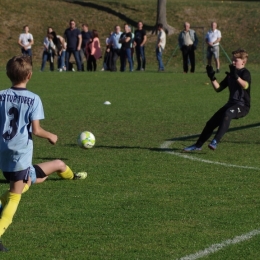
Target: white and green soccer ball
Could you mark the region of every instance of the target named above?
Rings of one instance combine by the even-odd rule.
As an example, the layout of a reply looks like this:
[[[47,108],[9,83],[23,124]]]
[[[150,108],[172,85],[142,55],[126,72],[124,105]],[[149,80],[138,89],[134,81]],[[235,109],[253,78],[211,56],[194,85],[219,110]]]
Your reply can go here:
[[[84,132],[80,133],[77,139],[77,141],[78,145],[82,148],[87,148],[85,149],[92,148],[95,144],[95,137],[91,132],[87,131],[82,131]]]

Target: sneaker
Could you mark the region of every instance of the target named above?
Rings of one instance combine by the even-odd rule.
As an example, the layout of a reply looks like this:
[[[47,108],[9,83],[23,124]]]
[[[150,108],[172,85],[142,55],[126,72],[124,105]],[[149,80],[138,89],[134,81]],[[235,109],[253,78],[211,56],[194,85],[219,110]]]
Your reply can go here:
[[[1,241],[0,242],[0,251],[3,252],[7,252],[8,250],[8,249],[4,247]]]
[[[216,73],[220,73],[220,70],[218,69],[216,69]]]
[[[197,147],[195,143],[194,145],[189,146],[183,149],[184,152],[199,151],[203,149],[201,147]]]
[[[81,179],[86,179],[87,177],[87,172],[77,172],[79,173],[74,173],[73,181],[74,180]]]
[[[61,68],[57,70],[60,72],[62,72],[64,70]]]
[[[214,138],[208,146],[211,150],[216,150],[217,146],[217,142]]]

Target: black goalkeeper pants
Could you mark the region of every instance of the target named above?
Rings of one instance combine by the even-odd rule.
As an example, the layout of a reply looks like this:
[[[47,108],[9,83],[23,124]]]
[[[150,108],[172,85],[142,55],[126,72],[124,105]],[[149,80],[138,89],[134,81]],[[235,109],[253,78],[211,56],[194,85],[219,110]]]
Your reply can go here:
[[[199,148],[200,147],[209,139],[212,134],[214,130],[214,129],[218,127],[218,129],[214,138],[218,143],[224,135],[228,130],[230,123],[232,119],[237,119],[243,117],[247,115],[249,111],[249,108],[244,106],[238,105],[234,105],[226,104],[226,105],[219,109],[210,119],[206,124],[196,144]]]

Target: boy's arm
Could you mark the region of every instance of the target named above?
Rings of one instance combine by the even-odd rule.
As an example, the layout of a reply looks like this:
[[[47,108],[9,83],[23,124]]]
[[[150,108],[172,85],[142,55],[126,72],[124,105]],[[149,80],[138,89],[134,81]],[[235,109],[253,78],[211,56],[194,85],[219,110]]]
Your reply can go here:
[[[40,125],[40,121],[38,120],[33,120],[32,123],[32,131],[34,135],[42,138],[48,139],[48,140],[51,144],[55,144],[56,143],[58,138],[57,135],[54,134],[43,129]]]

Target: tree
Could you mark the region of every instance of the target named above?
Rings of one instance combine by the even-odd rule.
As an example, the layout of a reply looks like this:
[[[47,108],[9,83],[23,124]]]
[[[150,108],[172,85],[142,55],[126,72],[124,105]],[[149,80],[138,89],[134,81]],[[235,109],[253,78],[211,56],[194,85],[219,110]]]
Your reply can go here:
[[[167,0],[157,0],[157,17],[156,26],[159,22],[160,23],[162,24],[165,31],[169,36],[175,32],[175,28],[171,27],[173,26],[168,25],[166,15],[166,4]]]

